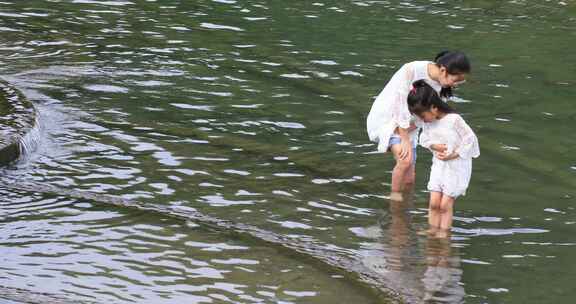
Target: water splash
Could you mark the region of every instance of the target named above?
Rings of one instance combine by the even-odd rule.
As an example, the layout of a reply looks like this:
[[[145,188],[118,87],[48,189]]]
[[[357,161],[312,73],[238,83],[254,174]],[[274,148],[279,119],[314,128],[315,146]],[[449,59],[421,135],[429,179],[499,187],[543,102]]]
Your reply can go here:
[[[39,144],[41,137],[42,129],[42,125],[37,116],[35,119],[34,126],[24,136],[20,138],[18,142],[19,152],[19,160],[27,160],[31,153],[36,150]]]

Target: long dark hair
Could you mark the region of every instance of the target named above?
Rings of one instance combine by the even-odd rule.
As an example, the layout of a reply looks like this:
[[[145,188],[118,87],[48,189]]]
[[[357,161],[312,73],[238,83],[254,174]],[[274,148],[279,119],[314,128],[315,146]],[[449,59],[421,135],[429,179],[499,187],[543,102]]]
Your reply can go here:
[[[412,114],[419,115],[432,109],[432,106],[436,107],[439,111],[446,114],[455,112],[455,110],[449,106],[447,102],[444,102],[433,88],[427,83],[423,80],[419,80],[415,82],[414,81],[412,90],[409,92],[407,100],[409,108],[409,110]]]
[[[463,52],[457,51],[442,51],[436,55],[434,60],[435,64],[439,67],[444,67],[448,74],[454,75],[463,74],[467,74],[471,73],[471,65],[470,61],[467,56]],[[441,88],[440,96],[444,98],[449,98],[453,96],[452,87]]]

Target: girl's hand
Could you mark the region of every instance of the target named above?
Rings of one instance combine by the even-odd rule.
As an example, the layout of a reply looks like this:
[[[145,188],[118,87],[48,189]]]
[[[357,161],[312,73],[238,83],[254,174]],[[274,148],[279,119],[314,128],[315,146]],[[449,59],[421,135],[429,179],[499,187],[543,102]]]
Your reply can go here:
[[[436,154],[436,157],[441,160],[446,161],[452,160],[457,158],[459,157],[458,153],[454,152],[450,154],[447,154],[446,151],[444,151]]]
[[[407,137],[403,137],[402,136],[400,146],[401,144],[401,150],[399,156],[401,159],[405,159],[411,155],[412,147],[412,145],[410,139]]]
[[[430,149],[436,152],[441,153],[445,152],[447,150],[447,146],[444,144],[432,144],[431,146],[430,144]]]

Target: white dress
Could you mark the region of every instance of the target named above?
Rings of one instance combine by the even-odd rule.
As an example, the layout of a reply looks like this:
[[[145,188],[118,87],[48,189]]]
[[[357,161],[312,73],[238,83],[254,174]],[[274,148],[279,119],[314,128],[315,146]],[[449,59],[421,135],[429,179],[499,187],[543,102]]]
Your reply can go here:
[[[432,144],[445,144],[449,153],[456,152],[459,156],[458,158],[446,161],[433,157],[432,165],[428,187],[428,191],[436,191],[455,198],[465,193],[470,181],[472,169],[472,158],[477,158],[480,154],[478,140],[472,129],[469,127],[461,116],[454,113],[446,115],[440,119],[430,123],[424,123],[422,132],[420,136],[420,145],[429,149]]]
[[[433,63],[429,61],[415,61],[403,65],[393,76],[376,98],[367,117],[367,130],[370,140],[378,143],[378,152],[387,152],[390,138],[397,136],[394,132],[397,127],[408,129],[412,121],[419,127],[421,124],[421,120],[411,114],[408,108],[407,97],[415,81],[423,79],[433,88],[439,93],[442,87],[439,83],[431,79],[428,74],[428,64]],[[414,144],[417,145],[419,128],[411,132],[411,138]]]

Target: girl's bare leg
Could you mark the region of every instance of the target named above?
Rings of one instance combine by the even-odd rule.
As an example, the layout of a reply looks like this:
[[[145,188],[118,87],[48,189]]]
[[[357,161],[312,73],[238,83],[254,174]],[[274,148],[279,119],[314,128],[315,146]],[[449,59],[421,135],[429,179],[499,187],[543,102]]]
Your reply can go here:
[[[393,170],[392,175],[391,191],[393,196],[396,194],[401,194],[404,188],[405,177],[410,171],[413,166],[412,161],[412,151],[410,150],[407,157],[404,159],[400,159],[399,155],[401,150],[401,144],[396,144],[391,146],[391,150],[396,160],[396,164]]]
[[[431,231],[440,228],[441,224],[441,209],[442,193],[433,191],[430,194],[429,209],[428,220],[431,230],[430,228]]]
[[[403,180],[404,188],[403,190],[405,191],[410,190],[413,186],[415,182],[415,164],[413,163],[410,164],[412,165],[408,168]]]
[[[453,216],[453,207],[455,200],[455,199],[447,195],[442,195],[440,210],[441,214],[440,228],[445,231],[450,231],[450,230],[452,226]]]

